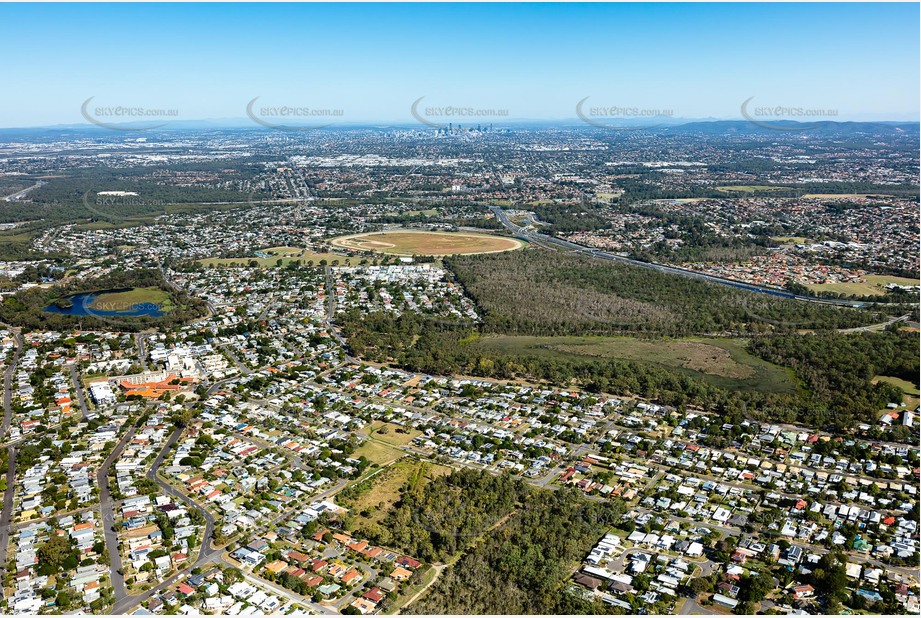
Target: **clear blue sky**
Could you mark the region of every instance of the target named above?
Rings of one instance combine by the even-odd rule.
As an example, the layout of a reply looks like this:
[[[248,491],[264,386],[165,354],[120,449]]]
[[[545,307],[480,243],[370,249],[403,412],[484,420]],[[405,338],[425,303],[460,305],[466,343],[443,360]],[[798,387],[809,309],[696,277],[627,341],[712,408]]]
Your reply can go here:
[[[673,110],[675,117],[740,118],[740,103],[753,95],[757,104],[839,110],[839,119],[919,119],[919,6],[915,4],[461,4],[275,4],[0,5],[0,72],[5,96],[0,111],[0,126],[11,127],[83,122],[79,105],[92,95],[96,104],[179,109],[181,119],[244,118],[246,102],[259,95],[261,104],[343,109],[346,121],[410,121],[411,102],[425,95],[425,104],[507,109],[511,118],[546,119],[575,118],[575,103],[590,95],[592,104]]]

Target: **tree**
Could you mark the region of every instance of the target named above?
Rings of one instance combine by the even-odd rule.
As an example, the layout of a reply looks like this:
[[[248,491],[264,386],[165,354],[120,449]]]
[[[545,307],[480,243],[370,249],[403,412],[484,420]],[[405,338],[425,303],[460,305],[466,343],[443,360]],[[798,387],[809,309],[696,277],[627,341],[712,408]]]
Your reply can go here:
[[[697,595],[712,591],[713,587],[711,582],[708,578],[702,577],[694,577],[688,583],[688,587]]]
[[[71,594],[66,590],[61,590],[57,595],[55,600],[55,604],[58,609],[65,610],[69,608],[72,602]]]
[[[749,601],[745,601],[736,608],[736,613],[742,615],[754,615],[757,610],[757,606],[755,602]]]
[[[739,598],[744,601],[751,601],[757,603],[764,599],[768,592],[774,589],[774,579],[768,571],[762,571],[756,576],[747,578],[743,583],[742,589],[740,592]]]
[[[242,572],[238,568],[234,567],[229,567],[223,570],[224,582],[225,584],[229,585],[243,580]]]
[[[40,562],[52,568],[55,573],[71,553],[70,542],[66,536],[54,535],[38,549],[37,556]]]
[[[818,593],[827,597],[829,602],[839,603],[847,598],[847,591],[848,581],[846,573],[844,556],[837,553],[829,553],[822,556],[812,574],[813,585]]]

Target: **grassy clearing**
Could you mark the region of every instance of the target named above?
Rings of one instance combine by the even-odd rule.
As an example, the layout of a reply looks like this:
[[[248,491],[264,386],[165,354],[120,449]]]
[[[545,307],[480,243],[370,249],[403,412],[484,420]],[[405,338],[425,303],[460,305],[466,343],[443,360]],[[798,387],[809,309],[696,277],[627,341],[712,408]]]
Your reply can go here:
[[[375,523],[379,523],[384,519],[391,508],[400,498],[402,488],[409,482],[425,484],[436,478],[451,473],[451,468],[406,457],[352,485],[340,494],[338,501],[355,513],[367,512],[366,518]]]
[[[918,386],[908,381],[892,376],[875,376],[872,381],[872,383],[885,382],[891,384],[900,388],[905,394],[917,396],[921,393]]]
[[[172,300],[168,292],[152,285],[151,287],[133,288],[129,290],[99,294],[92,302],[91,308],[104,311],[120,310],[127,311],[134,305],[145,304],[157,305],[162,312],[169,312],[173,307]]]
[[[18,232],[14,229],[0,233],[0,242],[14,244],[26,244],[32,241],[33,234],[26,232]]]
[[[239,258],[211,258],[199,261],[204,267],[216,266],[245,267],[255,261],[258,267],[276,267],[280,259],[282,266],[299,261],[303,265],[318,266],[324,261],[331,266],[335,260],[339,265],[346,266],[358,265],[361,258],[350,257],[329,253],[319,253],[296,247],[275,247],[262,250],[249,257]]]
[[[890,283],[908,286],[915,286],[919,285],[919,281],[908,278],[882,275],[865,275],[862,282],[815,284],[807,286],[812,290],[819,291],[835,292],[850,295],[867,296],[886,294],[885,286]]]
[[[22,255],[28,252],[34,235],[29,232],[22,232],[15,228],[8,230],[0,231],[0,258],[5,259],[20,259]]]
[[[379,465],[384,465],[393,461],[405,454],[402,451],[392,446],[373,440],[368,440],[361,446],[354,451],[353,456],[357,458],[363,456],[370,461]]]
[[[789,236],[778,236],[776,237],[772,237],[772,241],[784,244],[807,244],[811,242],[811,240],[805,237]]]
[[[571,359],[613,359],[640,362],[660,365],[705,379],[718,386],[738,390],[769,392],[795,392],[795,383],[787,370],[757,358],[745,351],[746,340],[693,338],[669,340],[646,340],[629,337],[541,337],[519,336],[491,336],[482,338],[475,344],[496,352],[511,354],[539,355]]]
[[[410,443],[413,439],[422,433],[414,428],[405,428],[395,424],[376,421],[370,425],[372,437],[378,440],[394,446],[403,446]]]
[[[885,382],[898,387],[903,391],[903,397],[902,402],[908,410],[913,410],[918,407],[921,402],[921,392],[918,385],[902,379],[892,376],[885,376],[879,375],[872,378],[872,383]]]
[[[332,245],[344,248],[404,256],[419,255],[441,256],[446,255],[488,253],[501,252],[519,248],[523,246],[522,242],[511,238],[493,235],[451,232],[436,232],[400,230],[398,231],[376,232],[342,237],[331,240]]]

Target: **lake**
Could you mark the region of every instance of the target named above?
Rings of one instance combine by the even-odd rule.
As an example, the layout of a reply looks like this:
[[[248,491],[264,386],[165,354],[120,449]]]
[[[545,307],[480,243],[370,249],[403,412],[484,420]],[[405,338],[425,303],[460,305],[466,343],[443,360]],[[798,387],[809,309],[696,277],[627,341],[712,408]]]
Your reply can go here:
[[[159,304],[147,302],[121,306],[111,303],[101,306],[93,307],[92,305],[100,295],[120,293],[131,289],[125,289],[105,290],[96,292],[75,294],[62,299],[70,302],[70,306],[63,306],[53,303],[45,308],[44,312],[75,316],[104,317],[139,317],[143,316],[160,317],[164,315]]]

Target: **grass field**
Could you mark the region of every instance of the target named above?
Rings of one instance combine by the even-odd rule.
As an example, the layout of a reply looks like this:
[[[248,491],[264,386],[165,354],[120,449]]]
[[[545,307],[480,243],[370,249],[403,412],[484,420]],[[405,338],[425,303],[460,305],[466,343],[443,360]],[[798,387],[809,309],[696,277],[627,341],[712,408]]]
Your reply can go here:
[[[511,238],[491,235],[457,232],[442,232],[396,230],[392,231],[377,232],[341,237],[331,241],[332,245],[344,248],[405,256],[418,255],[439,256],[461,254],[493,253],[517,249],[523,246],[522,242]]]
[[[281,258],[283,266],[299,260],[301,264],[315,266],[324,260],[331,265],[334,261],[338,261],[339,265],[348,266],[359,264],[360,258],[356,258],[328,253],[317,253],[302,248],[290,247],[276,247],[260,250],[258,255],[242,258],[211,258],[198,261],[204,266],[236,266],[241,267],[248,266],[250,262],[255,261],[259,267],[275,267]]]
[[[409,443],[422,432],[412,428],[404,428],[392,423],[385,423],[381,421],[376,421],[370,425],[370,432],[371,436],[378,440],[394,446],[404,446]]]
[[[886,382],[902,389],[905,394],[917,396],[921,393],[918,386],[908,381],[892,376],[875,376],[873,379],[873,383],[882,382]]]
[[[788,236],[779,236],[777,237],[772,237],[772,241],[784,244],[806,244],[811,242],[809,238],[804,237]]]
[[[752,185],[748,186],[745,185],[741,186],[722,186],[716,187],[717,190],[723,192],[738,192],[751,193],[769,191],[774,191],[783,189],[783,187],[760,185]]]
[[[168,312],[173,308],[172,300],[168,292],[154,286],[153,287],[137,288],[124,291],[99,294],[89,307],[100,310],[110,310],[114,307],[127,309],[134,305],[145,304],[157,305],[162,312]]]
[[[501,353],[553,356],[574,359],[612,359],[657,364],[704,379],[718,386],[738,390],[768,392],[795,392],[795,383],[787,370],[752,356],[745,349],[746,341],[741,339],[711,339],[697,338],[666,340],[645,340],[628,337],[541,337],[519,336],[489,336],[478,340],[476,345]]]
[[[363,456],[373,463],[380,465],[384,465],[393,461],[404,455],[404,452],[395,447],[383,443],[375,440],[367,440],[364,444],[354,451],[353,457],[358,458]]]
[[[368,512],[367,519],[374,523],[380,523],[394,504],[399,500],[402,488],[410,481],[423,485],[436,478],[451,473],[451,468],[406,457],[387,467],[379,469],[363,480],[351,486],[343,492],[338,501],[354,513]]]
[[[886,382],[900,388],[903,392],[903,402],[908,410],[913,410],[918,407],[921,397],[921,392],[918,385],[894,376],[886,376],[878,375],[873,378],[872,383]]]
[[[14,228],[9,230],[0,231],[0,257],[7,259],[19,259],[22,254],[27,251],[33,239],[33,234],[28,232],[23,232]]]
[[[866,275],[863,282],[833,283],[808,285],[810,289],[817,291],[835,292],[850,295],[859,295],[864,296],[885,294],[885,285],[892,283],[902,285],[919,285],[919,281],[900,277],[881,275]]]

